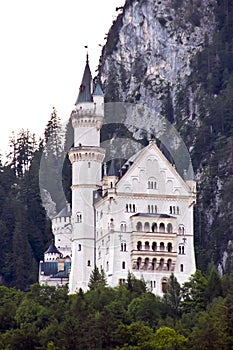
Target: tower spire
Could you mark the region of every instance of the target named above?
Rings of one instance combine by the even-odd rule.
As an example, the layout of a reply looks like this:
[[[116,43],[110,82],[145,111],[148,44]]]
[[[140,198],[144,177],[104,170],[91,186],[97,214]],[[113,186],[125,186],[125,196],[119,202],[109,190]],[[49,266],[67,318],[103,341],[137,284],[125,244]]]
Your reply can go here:
[[[76,106],[78,103],[87,102],[92,102],[92,77],[89,65],[89,56],[87,51],[86,58],[86,63],[85,67],[81,84],[79,89],[79,93],[75,104]]]

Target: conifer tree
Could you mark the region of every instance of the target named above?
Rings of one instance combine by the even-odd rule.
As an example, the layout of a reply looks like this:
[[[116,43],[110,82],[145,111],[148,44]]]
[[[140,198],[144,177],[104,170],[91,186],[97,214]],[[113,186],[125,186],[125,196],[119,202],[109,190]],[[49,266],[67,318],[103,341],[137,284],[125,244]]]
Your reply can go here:
[[[96,265],[90,276],[90,279],[88,285],[89,289],[92,290],[98,289],[100,287],[105,287],[106,285],[106,279],[105,274],[102,268],[100,272],[97,266]]]

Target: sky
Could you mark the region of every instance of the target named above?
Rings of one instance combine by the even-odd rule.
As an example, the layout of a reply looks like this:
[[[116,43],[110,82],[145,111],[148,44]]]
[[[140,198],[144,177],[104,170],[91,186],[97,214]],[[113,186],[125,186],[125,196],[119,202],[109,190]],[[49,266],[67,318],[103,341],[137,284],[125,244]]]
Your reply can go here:
[[[10,136],[13,130],[16,134],[22,129],[27,129],[38,137],[42,136],[47,123],[50,118],[53,106],[55,107],[62,123],[67,122],[77,97],[86,59],[86,50],[83,46],[88,45],[90,67],[94,76],[97,68],[102,46],[105,42],[104,38],[117,14],[116,7],[124,5],[125,0],[37,0],[1,0],[0,5],[0,116],[1,120],[0,135],[0,153],[4,157],[9,150],[8,144]]]

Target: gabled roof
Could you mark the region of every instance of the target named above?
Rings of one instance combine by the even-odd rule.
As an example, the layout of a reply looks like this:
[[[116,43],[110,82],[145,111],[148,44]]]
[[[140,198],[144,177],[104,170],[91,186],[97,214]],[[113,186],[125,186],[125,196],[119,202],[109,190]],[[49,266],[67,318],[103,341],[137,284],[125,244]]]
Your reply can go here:
[[[159,158],[165,163],[167,167],[172,173],[178,181],[183,186],[184,186],[189,193],[190,190],[186,182],[176,170],[156,144],[155,141],[150,141],[149,145],[144,148],[131,157],[131,158],[124,164],[129,166],[129,168],[126,172],[121,178],[118,182],[117,186],[118,186],[129,176],[138,165],[141,161],[145,155],[150,149],[154,149],[154,150]]]
[[[92,77],[89,65],[88,56],[87,54],[86,66],[85,67],[83,76],[81,84],[79,89],[79,93],[75,104],[76,106],[78,103],[87,102],[92,102],[92,93],[91,89],[92,83]]]

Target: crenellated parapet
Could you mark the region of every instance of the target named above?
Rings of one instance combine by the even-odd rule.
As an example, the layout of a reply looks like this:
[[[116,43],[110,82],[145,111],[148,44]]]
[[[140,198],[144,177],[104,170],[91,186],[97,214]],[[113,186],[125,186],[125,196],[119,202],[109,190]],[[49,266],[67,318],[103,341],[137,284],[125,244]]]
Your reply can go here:
[[[71,149],[69,152],[69,158],[71,163],[82,161],[93,161],[101,163],[103,162],[105,155],[105,151],[103,148],[92,146],[85,146],[79,145],[81,146],[71,148]]]
[[[77,108],[72,111],[71,116],[72,124],[73,128],[82,127],[94,127],[94,126],[99,130],[101,129],[103,121],[104,113],[104,111],[99,108],[97,109],[95,104],[91,103],[93,104],[87,104],[91,106],[87,108],[82,107],[78,108]]]

